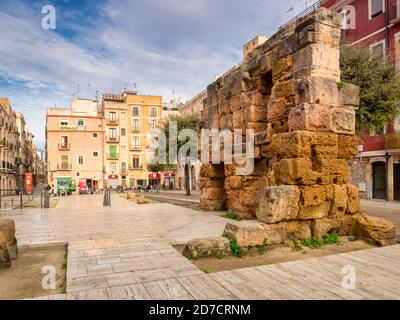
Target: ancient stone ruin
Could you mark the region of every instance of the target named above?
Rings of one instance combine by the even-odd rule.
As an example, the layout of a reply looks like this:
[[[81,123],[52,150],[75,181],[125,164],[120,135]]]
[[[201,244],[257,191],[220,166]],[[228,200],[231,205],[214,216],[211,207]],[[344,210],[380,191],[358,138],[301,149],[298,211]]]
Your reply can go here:
[[[15,236],[15,224],[13,220],[7,219],[3,219],[5,220],[0,220],[0,270],[11,266],[11,260],[17,259],[18,251],[17,244],[17,240]]]
[[[235,174],[236,164],[203,165],[201,172],[201,207],[206,211],[228,210],[248,221],[234,222],[227,225],[224,235],[244,246],[259,245],[266,242],[273,244],[283,243],[288,240],[307,239],[313,236],[321,237],[330,232],[336,232],[342,235],[354,235],[367,239],[372,239],[379,245],[394,244],[395,226],[385,220],[363,216],[360,212],[360,204],[357,187],[348,184],[350,172],[348,161],[357,155],[358,138],[355,134],[355,114],[359,101],[359,87],[341,82],[339,60],[340,55],[341,15],[322,8],[312,15],[303,18],[283,28],[252,52],[241,65],[233,69],[208,86],[208,95],[204,102],[203,120],[206,128],[225,129],[255,129],[255,170],[250,176],[239,176]]]

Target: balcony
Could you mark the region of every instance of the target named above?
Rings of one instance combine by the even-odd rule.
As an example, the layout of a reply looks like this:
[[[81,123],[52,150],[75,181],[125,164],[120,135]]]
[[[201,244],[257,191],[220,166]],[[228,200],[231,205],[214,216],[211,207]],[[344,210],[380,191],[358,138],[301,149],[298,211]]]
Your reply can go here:
[[[120,175],[124,176],[128,175],[128,171],[127,168],[121,168],[120,171]]]
[[[57,164],[57,170],[60,171],[68,171],[72,170],[72,164]]]
[[[134,171],[143,171],[143,165],[136,166],[131,164],[130,166],[129,164],[129,170]]]
[[[106,120],[106,124],[109,126],[118,126],[119,122],[119,120],[115,118],[107,118]]]
[[[70,144],[68,143],[59,143],[58,145],[58,149],[62,151],[69,151],[70,149]]]
[[[119,159],[119,155],[118,153],[112,154],[108,153],[107,155],[107,159],[110,160],[117,160]]]
[[[106,142],[109,143],[118,143],[119,141],[119,136],[117,135],[115,136],[106,136]]]

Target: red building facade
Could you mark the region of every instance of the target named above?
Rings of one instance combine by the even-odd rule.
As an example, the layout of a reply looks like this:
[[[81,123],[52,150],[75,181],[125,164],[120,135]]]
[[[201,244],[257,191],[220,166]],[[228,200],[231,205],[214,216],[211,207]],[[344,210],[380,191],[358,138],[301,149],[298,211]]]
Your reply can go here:
[[[344,17],[343,22],[344,29],[343,34],[345,41],[351,45],[359,45],[369,48],[373,54],[380,56],[387,56],[395,65],[397,70],[400,71],[400,0],[325,0],[316,4],[341,13]],[[358,185],[363,197],[369,199],[400,200],[400,117],[390,122],[382,131],[361,135],[360,159],[355,159],[353,163],[353,182]]]

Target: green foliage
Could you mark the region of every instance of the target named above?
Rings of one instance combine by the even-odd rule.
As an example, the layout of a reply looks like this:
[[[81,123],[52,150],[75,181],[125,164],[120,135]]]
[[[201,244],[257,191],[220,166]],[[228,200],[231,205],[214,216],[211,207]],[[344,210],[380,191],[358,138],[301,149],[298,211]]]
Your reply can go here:
[[[340,80],[337,84],[338,89],[340,89],[340,90],[344,88],[345,86],[345,82],[341,81]]]
[[[242,248],[239,247],[236,240],[230,240],[230,248],[233,256],[240,257],[244,256],[243,255],[243,251]]]
[[[222,217],[224,217],[224,218],[237,221],[241,221],[242,219],[237,215],[233,213],[228,213]]]
[[[262,245],[258,245],[256,246],[257,250],[260,255],[264,255],[266,253],[268,245],[268,241],[269,240],[265,239]]]
[[[162,172],[166,170],[167,170],[167,166],[164,164],[156,163],[154,164],[148,164],[147,166],[147,170],[151,172],[156,173]]]
[[[211,272],[207,271],[209,270],[205,268],[201,268],[200,270],[205,273],[207,274]]]
[[[225,258],[226,257],[222,254],[217,254],[216,257],[217,259],[221,260]]]
[[[334,234],[326,234],[323,238],[323,244],[327,245],[330,244],[340,244],[341,242],[340,238],[337,234],[333,233]]]
[[[301,244],[312,249],[316,249],[321,248],[323,244],[321,240],[316,237],[312,237],[311,239],[304,239]]]
[[[356,116],[358,130],[378,130],[383,128],[387,123],[387,121],[395,117],[399,114],[400,98],[400,78],[396,73],[393,65],[387,59],[372,56],[369,50],[356,46],[342,46],[340,62],[342,81],[360,86],[360,107]]]
[[[292,247],[292,251],[297,252],[301,251],[303,249],[300,243],[296,241],[294,241]]]

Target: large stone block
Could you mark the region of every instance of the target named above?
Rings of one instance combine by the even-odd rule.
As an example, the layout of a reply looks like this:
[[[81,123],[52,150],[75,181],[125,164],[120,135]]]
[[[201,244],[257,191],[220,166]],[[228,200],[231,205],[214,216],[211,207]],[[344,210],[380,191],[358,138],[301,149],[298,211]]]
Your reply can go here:
[[[253,105],[243,110],[245,111],[244,112],[244,121],[246,121],[246,123],[251,122],[266,122],[267,120],[267,109],[265,106],[261,106]]]
[[[281,59],[280,59],[272,65],[272,69],[273,81],[275,83],[279,81],[284,81],[289,79],[292,75],[292,70],[293,62],[292,57],[293,56],[289,55],[285,57]]]
[[[332,205],[329,212],[329,217],[332,218],[339,218],[343,217],[347,210],[348,199],[347,190],[347,186],[345,185],[330,185],[326,187],[333,190],[332,191]]]
[[[321,177],[321,173],[314,170],[312,164],[311,159],[303,158],[299,158],[297,159],[286,159],[280,160],[276,165],[275,163],[274,168],[275,179],[277,184],[290,185],[313,185],[317,183]]]
[[[289,113],[290,109],[294,107],[296,105],[295,103],[295,99],[294,95],[285,98],[277,99],[274,100],[269,103],[267,111],[267,115],[268,121],[275,121],[283,119],[288,118]]]
[[[203,164],[200,171],[200,175],[201,177],[216,178],[223,178],[224,176],[224,165],[223,165]]]
[[[304,77],[306,78],[301,78],[294,81],[294,88],[296,100],[295,101],[296,105],[307,104],[320,104],[326,106],[340,106],[340,95],[336,80],[331,78],[323,77]]]
[[[255,212],[258,220],[267,223],[273,223],[292,220],[297,218],[299,211],[300,191],[297,186],[276,186],[272,187],[269,187],[263,190],[260,197],[260,200]]]
[[[335,155],[337,154],[338,142],[338,135],[333,133],[323,132],[301,131],[294,131],[289,133],[277,134],[271,137],[271,152],[281,158],[311,158],[315,156],[319,156],[325,157],[324,154]]]
[[[232,124],[234,129],[244,129],[244,114],[243,110],[240,110],[233,112],[232,120]]]
[[[284,227],[285,241],[293,240],[297,240],[310,239],[312,234],[311,231],[311,221],[292,221],[284,223]]]
[[[319,219],[313,220],[311,226],[312,232],[312,236],[314,236],[320,239],[322,239],[326,234],[331,233],[339,233],[340,228],[342,224],[342,219],[340,218],[326,218],[322,219]]]
[[[17,258],[18,251],[17,246],[17,241],[15,237],[15,224],[13,220],[8,219],[0,220],[0,269],[7,268],[11,266],[11,260]]]
[[[314,76],[330,78],[338,82],[340,81],[340,67],[339,63],[340,53],[339,47],[332,47],[329,45],[321,43],[313,43],[300,50],[293,54],[293,73],[296,78],[300,78],[306,76]]]
[[[347,161],[342,159],[327,159],[321,158],[316,160],[315,165],[317,170],[321,173],[319,184],[346,184],[348,181],[349,173],[349,169]]]
[[[332,123],[332,127],[331,131],[338,133],[349,134],[355,134],[356,125],[355,120],[355,107],[342,106],[333,108],[331,115]]]
[[[346,215],[342,220],[342,224],[340,228],[340,235],[352,235],[366,240],[370,240],[374,241],[377,245],[381,246],[392,245],[396,243],[396,226],[391,222],[387,220],[380,218],[376,217],[372,217],[362,214],[358,213],[353,215]]]
[[[358,154],[359,137],[357,135],[353,135],[341,134],[339,136],[338,142],[339,140],[338,147],[338,157],[339,159],[343,159],[350,160],[357,156]]]
[[[298,219],[303,220],[308,220],[319,219],[328,217],[328,215],[330,208],[331,204],[328,200],[318,205],[310,206],[308,206],[300,205],[300,210],[299,214]]]
[[[346,83],[340,90],[340,104],[343,106],[352,106],[357,107],[359,106],[360,98],[359,99],[360,92],[360,88],[357,86],[352,84]]]
[[[318,104],[302,104],[295,107],[290,110],[288,124],[289,122],[289,131],[303,130],[312,131],[330,131],[334,132],[332,122],[331,115],[332,111],[330,107]]]
[[[226,199],[213,200],[205,199],[200,197],[200,208],[204,211],[222,211],[226,209]]]
[[[205,188],[201,190],[201,198],[203,199],[212,200],[216,200],[223,199],[226,197],[226,193],[224,188]]]
[[[229,239],[222,237],[217,237],[215,238],[194,239],[188,242],[185,247],[183,253],[185,256],[191,259],[196,259],[200,258],[213,257],[227,256],[231,254]]]
[[[274,99],[278,99],[290,97],[290,96],[294,95],[293,80],[290,79],[285,81],[279,82],[275,84],[272,90],[272,95]]]
[[[351,214],[356,214],[354,213],[360,212],[361,206],[359,195],[359,192],[357,187],[353,185],[349,184],[348,183],[347,188],[348,204],[347,208],[347,212]]]
[[[284,224],[264,224],[257,221],[241,221],[239,222],[232,222],[227,224],[224,231],[224,236],[228,238],[236,241],[240,247],[247,247],[252,246],[263,245],[267,242],[272,245],[277,244],[283,243],[285,241],[284,234]]]

